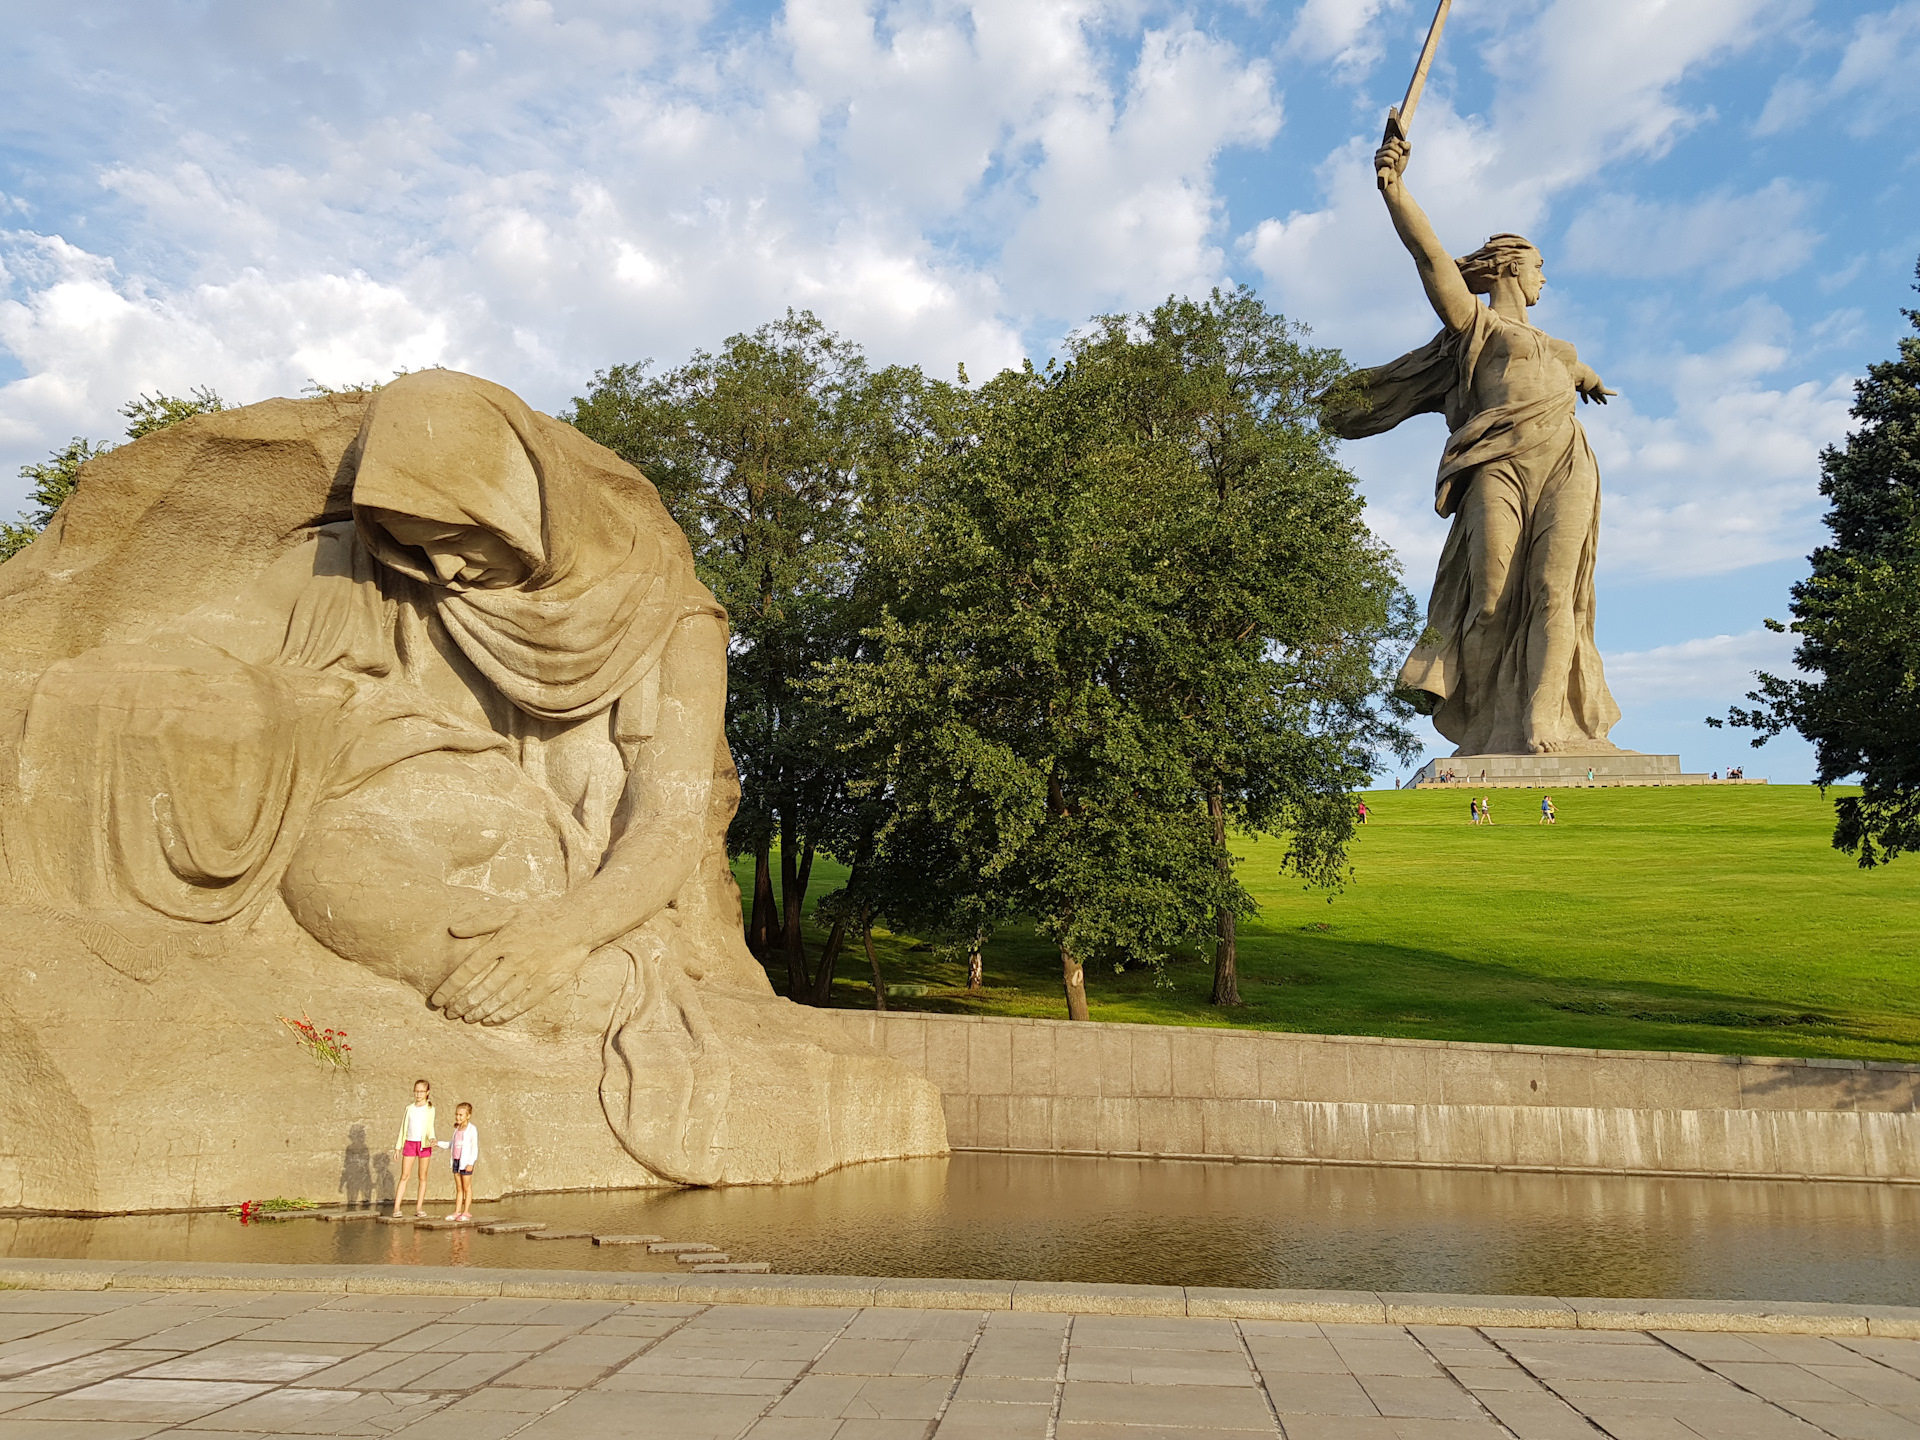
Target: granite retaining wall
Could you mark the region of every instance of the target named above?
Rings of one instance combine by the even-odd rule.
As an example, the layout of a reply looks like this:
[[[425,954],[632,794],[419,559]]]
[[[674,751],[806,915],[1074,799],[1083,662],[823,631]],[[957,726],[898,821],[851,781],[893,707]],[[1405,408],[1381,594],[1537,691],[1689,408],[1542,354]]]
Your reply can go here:
[[[1228,1029],[836,1011],[850,1032],[926,1074],[943,1092],[950,1143],[959,1150],[1699,1176],[1768,1176],[1920,1183],[1920,1066],[1878,1062],[1617,1051],[1291,1034]]]

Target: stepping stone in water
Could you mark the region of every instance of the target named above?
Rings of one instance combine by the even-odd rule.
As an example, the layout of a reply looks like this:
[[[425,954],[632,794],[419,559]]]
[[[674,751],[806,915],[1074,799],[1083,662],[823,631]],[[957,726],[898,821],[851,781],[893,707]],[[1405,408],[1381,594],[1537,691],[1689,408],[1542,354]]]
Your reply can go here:
[[[683,1252],[674,1258],[683,1265],[694,1266],[709,1263],[727,1263],[731,1259],[727,1254],[715,1251]]]
[[[710,1274],[733,1273],[765,1274],[770,1272],[770,1264],[766,1262],[738,1262],[734,1263],[715,1263],[692,1266],[692,1273],[706,1273]]]
[[[664,1238],[657,1235],[603,1235],[595,1234],[592,1242],[598,1246],[650,1245]]]
[[[479,1232],[485,1234],[509,1234],[545,1230],[545,1222],[497,1221],[479,1225]]]
[[[476,1228],[476,1222],[469,1220],[438,1219],[418,1221],[415,1228],[433,1230],[469,1229]]]
[[[648,1243],[648,1252],[663,1254],[676,1254],[695,1252],[715,1252],[719,1247],[699,1242],[662,1241]]]
[[[591,1232],[583,1230],[566,1230],[558,1231],[544,1230],[525,1232],[524,1239],[540,1241],[582,1239],[591,1239]]]
[[[341,1222],[365,1220],[371,1220],[382,1218],[374,1211],[361,1211],[359,1212],[322,1212],[313,1217],[317,1219],[330,1222]]]
[[[397,1225],[401,1224],[412,1225],[417,1223],[414,1217],[405,1215],[397,1216],[389,1214],[382,1214],[375,1217],[380,1224]]]

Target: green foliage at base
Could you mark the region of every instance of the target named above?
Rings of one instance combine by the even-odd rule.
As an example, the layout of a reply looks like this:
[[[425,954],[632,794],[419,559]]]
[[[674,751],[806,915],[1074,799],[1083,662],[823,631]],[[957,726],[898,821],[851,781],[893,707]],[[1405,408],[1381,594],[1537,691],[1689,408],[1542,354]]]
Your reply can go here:
[[[1209,1006],[1210,956],[1182,956],[1159,985],[1149,970],[1087,973],[1092,1019],[1585,1047],[1920,1060],[1920,870],[1862,869],[1830,846],[1834,794],[1803,786],[1738,787],[1552,791],[1560,823],[1538,825],[1539,791],[1493,791],[1493,827],[1467,824],[1468,790],[1368,793],[1372,819],[1354,840],[1352,882],[1335,894],[1280,877],[1282,841],[1237,841],[1240,877],[1261,907],[1240,929],[1243,1006],[1228,1011]],[[965,958],[905,936],[875,934],[886,980],[930,990],[889,1000],[892,1008],[1065,1018],[1056,954],[1026,928],[998,934],[985,955],[986,990],[965,992]],[[871,1007],[864,963],[834,985],[835,1005]],[[842,882],[823,861],[813,883],[820,894]]]

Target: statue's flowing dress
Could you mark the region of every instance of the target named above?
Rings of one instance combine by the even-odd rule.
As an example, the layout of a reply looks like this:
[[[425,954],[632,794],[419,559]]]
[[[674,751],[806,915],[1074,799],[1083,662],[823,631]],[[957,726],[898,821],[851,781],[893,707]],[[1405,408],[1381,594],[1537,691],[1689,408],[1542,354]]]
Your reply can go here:
[[[1361,372],[1326,412],[1327,428],[1350,439],[1383,433],[1417,413],[1442,413],[1451,431],[1436,477],[1435,511],[1453,521],[1437,568],[1425,632],[1403,666],[1400,681],[1462,755],[1605,751],[1621,712],[1608,690],[1594,637],[1596,560],[1600,509],[1599,466],[1577,417],[1571,347],[1480,304],[1470,326],[1441,333],[1425,346],[1385,365]],[[1518,531],[1503,583],[1474,572],[1486,563],[1485,528],[1492,522]],[[1506,402],[1483,406],[1477,396],[1497,387]],[[1499,367],[1498,386],[1486,385],[1491,367]],[[1557,658],[1548,640],[1557,633],[1562,640]]]

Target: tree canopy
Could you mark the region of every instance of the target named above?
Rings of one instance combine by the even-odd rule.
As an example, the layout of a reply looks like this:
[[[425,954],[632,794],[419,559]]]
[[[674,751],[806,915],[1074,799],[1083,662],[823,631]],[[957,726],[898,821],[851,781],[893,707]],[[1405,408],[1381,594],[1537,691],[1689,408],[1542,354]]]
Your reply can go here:
[[[1831,504],[1824,520],[1832,538],[1810,556],[1811,574],[1791,589],[1791,625],[1768,619],[1768,627],[1800,636],[1794,657],[1801,676],[1758,675],[1752,705],[1706,723],[1754,729],[1756,746],[1791,728],[1815,745],[1818,784],[1825,787],[1859,775],[1862,793],[1837,798],[1834,843],[1868,867],[1920,848],[1920,333],[1900,339],[1897,358],[1872,365],[1856,386],[1852,416],[1859,423],[1842,448],[1828,447],[1821,456],[1821,492]],[[1920,332],[1920,311],[1903,310],[1913,328]]]
[[[1376,652],[1409,627],[1411,614],[1386,553],[1365,530],[1352,484],[1314,424],[1311,397],[1339,372],[1337,357],[1303,346],[1298,331],[1242,290],[1098,322],[1074,341],[1065,364],[1006,372],[974,393],[966,441],[930,461],[918,485],[874,514],[867,560],[883,600],[863,652],[833,660],[822,683],[875,763],[860,788],[885,799],[874,851],[875,903],[887,913],[942,918],[957,932],[1015,913],[1028,914],[1059,947],[1070,1015],[1085,1018],[1085,962],[1154,963],[1210,930],[1230,945],[1229,919],[1251,909],[1227,855],[1228,824],[1290,834],[1289,866],[1313,881],[1338,875],[1351,824],[1349,790],[1368,778],[1374,746],[1402,743]]]

